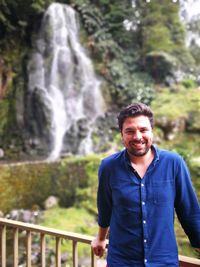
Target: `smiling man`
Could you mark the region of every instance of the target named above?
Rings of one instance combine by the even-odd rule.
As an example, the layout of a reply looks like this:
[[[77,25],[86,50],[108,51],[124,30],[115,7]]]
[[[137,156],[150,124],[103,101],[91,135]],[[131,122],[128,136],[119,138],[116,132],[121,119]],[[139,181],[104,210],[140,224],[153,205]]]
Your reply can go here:
[[[153,145],[153,113],[149,107],[141,103],[135,103],[122,110],[119,114],[118,119],[119,127],[125,149],[102,160],[99,170],[99,182],[97,198],[99,231],[97,236],[92,242],[92,249],[97,256],[102,256],[105,250],[106,244],[106,239],[109,230],[109,241],[107,261],[109,267],[165,267],[163,266],[175,267],[179,266],[178,259],[178,253],[174,229],[174,217],[176,212],[180,222],[193,247],[200,248],[200,209],[197,197],[192,186],[189,171],[182,157],[175,153],[160,149]]]

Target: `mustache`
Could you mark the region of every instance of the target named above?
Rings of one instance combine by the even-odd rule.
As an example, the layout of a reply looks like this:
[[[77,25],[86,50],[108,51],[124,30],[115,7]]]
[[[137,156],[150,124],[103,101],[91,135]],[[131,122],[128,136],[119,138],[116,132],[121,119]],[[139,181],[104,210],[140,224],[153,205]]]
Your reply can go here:
[[[144,144],[145,142],[145,141],[141,139],[139,140],[130,141],[129,144],[133,145],[136,144]]]

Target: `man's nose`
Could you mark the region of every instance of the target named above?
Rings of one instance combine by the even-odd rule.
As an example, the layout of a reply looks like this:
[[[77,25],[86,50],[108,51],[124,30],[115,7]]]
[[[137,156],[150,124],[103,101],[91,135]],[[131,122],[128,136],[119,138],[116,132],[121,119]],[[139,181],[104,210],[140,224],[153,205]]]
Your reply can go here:
[[[133,134],[133,138],[137,140],[140,140],[142,137],[142,135],[140,131],[138,130],[134,132],[136,133]]]

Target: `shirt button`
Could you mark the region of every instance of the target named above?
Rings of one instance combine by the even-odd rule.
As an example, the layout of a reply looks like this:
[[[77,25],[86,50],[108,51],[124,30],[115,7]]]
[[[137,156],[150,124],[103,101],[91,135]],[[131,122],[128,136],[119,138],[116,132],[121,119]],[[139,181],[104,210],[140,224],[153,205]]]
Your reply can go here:
[[[141,186],[144,187],[144,184],[142,182]]]
[[[143,223],[146,224],[146,222],[147,221],[143,220]]]
[[[144,243],[148,242],[146,241],[148,240],[144,239]]]
[[[145,259],[144,261],[146,264],[147,260],[147,259]]]
[[[145,202],[142,202],[142,205],[145,205]]]

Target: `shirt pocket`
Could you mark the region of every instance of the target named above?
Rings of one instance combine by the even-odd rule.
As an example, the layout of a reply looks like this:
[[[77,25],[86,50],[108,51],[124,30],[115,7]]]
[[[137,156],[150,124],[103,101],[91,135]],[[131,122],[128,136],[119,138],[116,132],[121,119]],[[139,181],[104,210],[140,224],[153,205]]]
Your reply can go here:
[[[167,179],[165,180],[157,181],[153,181],[152,185],[151,187],[152,191],[150,194],[152,197],[153,202],[155,205],[164,206],[168,205],[169,203],[173,201],[174,197],[174,181],[171,179]]]

